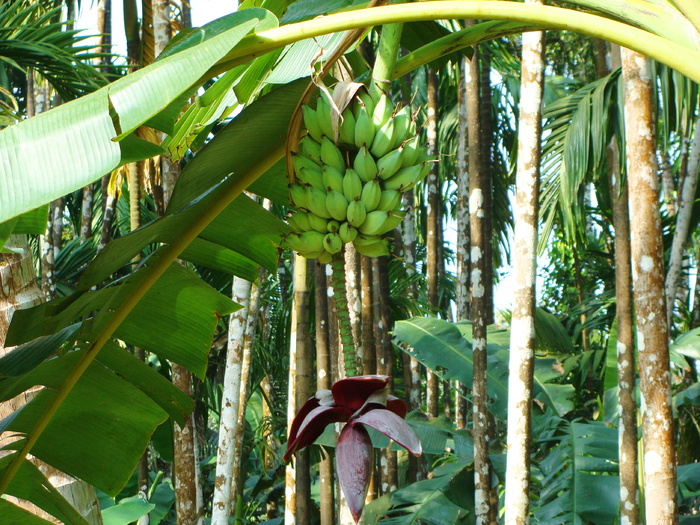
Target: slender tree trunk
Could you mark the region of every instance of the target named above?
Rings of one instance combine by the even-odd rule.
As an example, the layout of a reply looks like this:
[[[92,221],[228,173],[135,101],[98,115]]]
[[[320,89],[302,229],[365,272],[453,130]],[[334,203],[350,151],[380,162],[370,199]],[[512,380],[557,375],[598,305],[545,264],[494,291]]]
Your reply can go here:
[[[662,175],[663,191],[663,198],[667,213],[670,216],[675,216],[677,212],[676,197],[676,191],[671,162],[667,152],[663,151],[659,152],[660,162],[660,167]]]
[[[479,75],[478,101],[480,140],[479,140],[481,152],[479,170],[480,176],[483,182],[484,234],[486,239],[483,246],[485,260],[483,277],[482,281],[484,285],[486,310],[486,325],[494,323],[493,272],[493,247],[492,243],[493,233],[492,161],[493,157],[494,141],[492,108],[491,71],[491,54],[487,46],[478,46],[479,51],[478,56],[480,63],[480,68],[475,61],[475,75]]]
[[[672,326],[673,311],[682,272],[683,257],[688,239],[694,202],[696,193],[700,160],[700,117],[695,122],[695,134],[690,150],[687,168],[678,202],[678,211],[676,215],[676,226],[671,249],[668,272],[666,277],[665,288],[667,310],[666,314],[668,326]]]
[[[379,307],[374,310],[377,332],[377,357],[381,356],[377,361],[377,373],[381,375],[393,376],[393,346],[389,332],[393,325],[389,301],[389,295],[388,256],[382,256],[373,259],[373,277],[375,294],[378,299],[375,304]],[[380,461],[381,473],[381,490],[383,494],[395,491],[398,487],[398,468],[396,451],[391,451],[391,443],[386,449],[382,450]],[[389,384],[393,391],[393,382]]]
[[[479,98],[478,51],[475,52],[465,71],[467,78],[467,108],[469,120],[468,146],[469,166],[471,262],[471,301],[473,364],[473,419],[475,490],[475,516],[477,525],[489,523],[490,507],[490,477],[488,457],[488,432],[489,422],[486,386],[486,348],[487,340],[486,329],[488,321],[488,302],[485,279],[486,271],[486,246],[487,242],[485,218],[485,195],[489,190],[484,181],[482,162],[483,153]]]
[[[658,208],[659,194],[655,149],[653,102],[654,85],[649,60],[638,53],[622,49],[622,61],[625,90],[625,112],[627,153],[627,169],[629,182],[634,300],[636,314],[641,394],[645,405],[643,413],[644,469],[646,520],[649,524],[664,525],[677,523],[675,448],[671,407],[668,337],[663,277],[664,273],[661,221]]]
[[[364,348],[362,342],[362,309],[361,286],[361,271],[360,260],[361,256],[351,244],[347,244],[345,248],[346,290],[348,301],[348,307],[350,318],[350,323],[354,347],[357,351],[358,375],[362,374],[362,368]]]
[[[524,525],[529,523],[530,478],[531,418],[535,341],[535,290],[536,282],[539,200],[541,113],[543,89],[543,32],[528,32],[523,34],[521,81],[521,97],[518,136],[513,272],[514,280],[510,349],[508,396],[507,465],[506,478],[505,521],[506,525]],[[528,3],[542,4],[540,0],[528,0]]]
[[[296,386],[295,391],[297,411],[313,394],[311,384],[313,372],[313,360],[315,356],[312,352],[312,343],[310,339],[309,296],[309,282],[311,266],[305,259],[305,263],[295,275],[294,305],[297,310],[296,347]],[[309,449],[305,448],[295,454],[296,460],[296,518],[299,524],[310,523],[311,492],[310,463]]]
[[[325,389],[329,390],[332,386],[331,373],[331,357],[329,339],[328,307],[327,288],[325,269],[323,265],[317,265],[315,271],[315,309],[317,390]],[[319,465],[320,501],[320,525],[334,525],[334,495],[333,472],[333,461],[329,455],[325,454]]]
[[[251,292],[251,283],[244,279],[234,276],[232,287],[232,300],[243,307],[230,315],[229,323],[226,361],[223,384],[216,468],[211,521],[212,525],[226,525],[236,505],[232,501],[232,487],[234,456],[241,453],[235,446],[235,438],[237,433],[239,421],[238,416],[240,400],[241,380],[244,349],[244,334],[249,310],[248,306]]]
[[[428,303],[437,313],[438,307],[438,232],[439,228],[438,215],[438,210],[440,199],[437,164],[434,164],[427,178],[427,224],[426,241],[427,259],[426,268],[428,292]],[[437,152],[438,79],[434,70],[429,69],[428,75],[427,130],[427,139],[428,155],[434,157]],[[432,371],[427,371],[427,413],[436,418],[439,414],[439,379]]]

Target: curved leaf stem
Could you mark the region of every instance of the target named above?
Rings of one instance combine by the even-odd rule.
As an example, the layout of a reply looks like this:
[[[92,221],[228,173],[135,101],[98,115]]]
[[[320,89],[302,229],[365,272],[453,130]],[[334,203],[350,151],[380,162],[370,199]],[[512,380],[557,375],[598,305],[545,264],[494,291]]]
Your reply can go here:
[[[0,494],[4,494],[25,459],[63,402],[103,347],[124,320],[148,291],[178,257],[183,250],[230,204],[254,181],[276,163],[284,153],[284,144],[279,144],[264,161],[256,165],[249,171],[224,183],[228,186],[223,191],[221,197],[210,206],[204,209],[198,217],[184,229],[173,243],[166,247],[147,269],[139,282],[120,304],[114,306],[114,311],[76,365],[56,392],[53,398],[25,440],[23,445],[0,478]]]
[[[678,42],[606,17],[559,7],[490,0],[478,1],[441,0],[437,1],[403,4],[394,4],[329,15],[268,30],[246,37],[206,74],[207,78],[213,77],[233,67],[278,48],[298,41],[353,28],[427,20],[460,19],[498,20],[531,24],[533,30],[556,29],[573,31],[609,41],[640,52],[684,74],[695,81],[700,83],[700,68],[695,67],[700,60],[700,52]],[[669,21],[660,18],[660,23]]]

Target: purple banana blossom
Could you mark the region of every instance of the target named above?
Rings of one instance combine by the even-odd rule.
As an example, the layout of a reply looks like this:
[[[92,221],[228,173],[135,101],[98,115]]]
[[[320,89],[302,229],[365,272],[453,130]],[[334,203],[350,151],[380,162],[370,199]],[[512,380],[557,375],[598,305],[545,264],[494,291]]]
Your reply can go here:
[[[370,375],[347,378],[336,382],[330,390],[320,390],[304,404],[295,418],[290,429],[284,460],[289,461],[295,452],[311,444],[321,435],[328,424],[339,422],[347,422],[337,441],[336,452],[337,472],[340,484],[353,517],[357,523],[361,515],[372,471],[373,446],[365,426],[371,427],[385,435],[418,457],[422,452],[421,443],[414,431],[404,420],[407,411],[406,402],[388,394],[389,376]]]

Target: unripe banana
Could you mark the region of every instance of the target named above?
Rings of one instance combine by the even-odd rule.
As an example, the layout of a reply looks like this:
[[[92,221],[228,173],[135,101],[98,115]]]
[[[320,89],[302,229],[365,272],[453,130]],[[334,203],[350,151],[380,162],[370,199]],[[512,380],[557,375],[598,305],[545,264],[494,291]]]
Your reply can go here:
[[[391,119],[394,107],[389,97],[382,93],[376,103],[372,115],[372,121],[375,127],[378,128],[385,124],[389,120]]]
[[[393,190],[406,191],[414,186],[419,179],[423,167],[420,164],[400,169],[395,175],[384,181],[383,185],[386,190]]]
[[[339,126],[339,141],[346,144],[355,145],[355,136],[356,120],[353,113],[349,108],[342,113],[342,120]]]
[[[322,92],[320,96],[318,97],[316,110],[317,114],[317,120],[322,134],[328,137],[333,137],[333,133],[331,121],[331,106],[329,101],[326,97],[325,93]],[[322,142],[320,138],[318,142]]]
[[[383,157],[385,155],[393,148],[393,120],[389,119],[387,122],[376,130],[375,135],[370,148],[369,149],[372,154],[377,158]]]
[[[390,212],[376,210],[367,213],[365,220],[358,228],[360,232],[366,235],[377,235],[385,231],[384,226],[389,216]]]
[[[411,117],[410,106],[404,106],[401,110],[396,113],[394,117],[393,144],[393,148],[397,148],[403,144],[406,140],[415,135],[415,125]]]
[[[316,110],[313,109],[306,105],[302,106],[304,125],[305,127],[313,138],[320,143],[322,135],[321,129],[318,123],[318,116]]]
[[[378,179],[375,179],[364,184],[360,200],[365,206],[366,211],[370,212],[376,209],[380,201],[382,190]]]
[[[328,165],[323,166],[322,174],[323,190],[326,191],[329,189],[343,193],[343,180],[344,176],[343,173],[332,167]]]
[[[358,230],[347,222],[343,222],[340,226],[338,233],[341,239],[345,243],[349,243],[354,241],[358,234]]]
[[[375,137],[376,128],[372,121],[371,116],[368,112],[366,106],[361,105],[357,113],[354,134],[354,143],[359,149],[363,146],[369,147],[372,143]]]
[[[342,248],[344,243],[341,239],[338,234],[334,233],[328,233],[323,239],[324,248],[328,253],[333,254],[339,252]]]
[[[361,200],[354,200],[348,204],[347,211],[347,222],[353,226],[357,228],[364,222],[367,214],[366,208],[365,207]]]
[[[393,149],[377,161],[378,175],[380,178],[385,180],[389,178],[397,172],[401,166],[401,160],[403,152],[403,148],[400,147],[396,149]]]
[[[384,224],[383,230],[380,232],[381,234],[386,233],[395,229],[403,220],[406,214],[406,211],[390,211],[388,217]]]
[[[321,254],[317,256],[318,262],[321,264],[329,264],[332,260],[333,254],[329,253],[325,249]]]
[[[324,137],[321,143],[320,153],[322,162],[327,165],[332,167],[342,173],[344,173],[346,166],[344,157],[342,153],[330,138]]]
[[[320,165],[321,163],[321,147],[320,143],[311,137],[311,135],[307,135],[301,139],[299,143],[299,151],[301,156],[310,158],[315,162]]]
[[[302,168],[296,172],[296,174],[299,183],[308,184],[319,189],[324,189],[323,174],[320,168],[317,167],[313,169],[309,168]]]
[[[310,224],[307,213],[297,210],[296,210],[288,216],[287,221],[294,230],[300,233],[305,231],[309,231],[313,229]]]
[[[356,239],[353,241],[353,245],[360,254],[370,257],[375,257],[384,256],[389,254],[388,246],[386,240],[376,236],[369,237],[358,235]]]
[[[324,218],[320,217],[314,213],[307,213],[307,217],[310,227],[314,230],[321,233],[327,233],[329,220]]]
[[[419,152],[420,144],[420,137],[416,135],[412,138],[404,143],[403,148],[404,148],[404,152],[402,156],[402,167],[406,167],[414,165],[418,163]]]
[[[296,184],[289,184],[289,194],[290,200],[294,207],[298,209],[308,209],[308,202],[306,188]]]
[[[321,165],[320,159],[318,163],[311,158],[298,153],[293,153],[292,159],[294,168],[296,173],[303,168],[312,169],[320,169]]]
[[[285,239],[286,245],[292,249],[300,253],[319,252],[324,250],[323,243],[324,234],[314,231],[308,231],[300,234],[292,233],[286,236]]]
[[[340,228],[340,223],[336,220],[329,220],[327,224],[327,232],[332,233],[338,233],[338,232]],[[347,224],[344,221],[343,224]]]
[[[351,168],[347,168],[343,177],[343,193],[347,201],[350,202],[361,196],[363,188],[363,182],[355,170]]]
[[[390,211],[397,210],[401,205],[401,193],[396,190],[385,190],[381,192],[379,204],[377,205],[376,209],[384,211]]]
[[[376,178],[378,171],[377,165],[375,160],[366,147],[362,145],[354,160],[353,167],[363,182],[367,182]]]
[[[340,221],[346,220],[347,215],[348,203],[343,193],[332,190],[326,194],[326,206],[330,214],[335,220]]]
[[[329,220],[331,217],[326,205],[326,192],[317,189],[311,186],[306,186],[307,204],[307,209],[318,216]]]
[[[358,104],[364,105],[369,115],[372,115],[375,106],[375,102],[373,98],[369,95],[368,91],[364,90],[360,90],[357,94]]]
[[[419,175],[416,180],[416,184],[417,183],[421,181],[427,177],[431,170],[434,161],[430,160],[427,160],[421,164],[421,170]]]

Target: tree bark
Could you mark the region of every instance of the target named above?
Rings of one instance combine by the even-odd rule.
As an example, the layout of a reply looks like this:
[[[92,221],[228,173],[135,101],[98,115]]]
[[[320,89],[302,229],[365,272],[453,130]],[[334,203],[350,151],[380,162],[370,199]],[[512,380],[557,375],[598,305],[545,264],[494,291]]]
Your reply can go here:
[[[479,95],[478,53],[476,49],[470,62],[465,61],[465,73],[467,80],[467,110],[469,119],[468,126],[469,185],[470,195],[469,200],[471,251],[471,303],[473,363],[473,419],[475,490],[475,516],[477,525],[488,524],[490,513],[490,477],[488,455],[488,430],[489,426],[488,403],[486,388],[486,355],[488,312],[487,284],[484,280],[486,275],[486,250],[487,239],[485,219],[485,194],[490,190],[485,183],[482,162],[483,151]]]
[[[514,282],[511,327],[508,396],[507,461],[505,508],[505,523],[509,525],[525,525],[529,523],[530,479],[531,417],[535,340],[535,297],[538,231],[542,106],[544,68],[543,57],[543,32],[527,32],[522,37],[521,99],[518,132],[518,155],[517,160],[513,271]],[[526,0],[527,2],[540,4],[541,0]]]
[[[329,341],[328,302],[326,292],[327,286],[324,266],[318,264],[315,269],[315,315],[316,337],[316,370],[317,390],[325,389],[329,390],[332,386],[331,357]],[[325,454],[319,464],[320,502],[320,525],[334,525],[334,502],[333,461],[329,454]]]
[[[360,255],[355,248],[350,244],[346,244],[345,249],[346,290],[348,301],[348,307],[353,343],[357,353],[357,376],[362,374],[363,355],[364,349],[362,342],[362,312]]]
[[[678,210],[676,216],[676,226],[671,249],[668,272],[666,276],[665,289],[667,310],[666,315],[668,326],[672,327],[674,304],[676,299],[682,272],[683,257],[688,239],[697,185],[700,160],[700,117],[695,121],[695,135],[690,150],[686,173],[684,178],[680,195],[678,199]]]
[[[434,163],[430,173],[426,179],[427,195],[427,220],[426,243],[427,258],[426,267],[429,305],[437,312],[438,308],[438,232],[439,228],[438,217],[438,209],[440,200],[437,163]],[[437,153],[437,124],[438,102],[438,79],[434,70],[429,68],[427,92],[428,96],[427,107],[427,144],[429,157],[435,157]],[[427,376],[426,398],[427,402],[427,413],[434,418],[439,415],[439,381],[437,375],[428,369]]]
[[[646,523],[664,525],[677,523],[675,451],[671,405],[668,336],[663,276],[664,271],[661,221],[658,207],[659,199],[659,184],[656,167],[653,104],[654,86],[649,59],[635,52],[622,49],[622,62],[625,91],[626,159],[629,182],[632,264],[633,272],[634,304],[636,313],[641,395],[645,406],[642,419],[644,447],[644,476],[646,500]]]
[[[232,286],[232,300],[243,307],[231,314],[229,322],[226,361],[223,384],[216,467],[211,520],[212,525],[226,525],[235,505],[232,488],[234,456],[240,453],[235,444],[239,421],[238,415],[240,402],[241,379],[243,362],[245,329],[249,310],[248,306],[251,292],[251,283],[244,279],[234,276]]]

